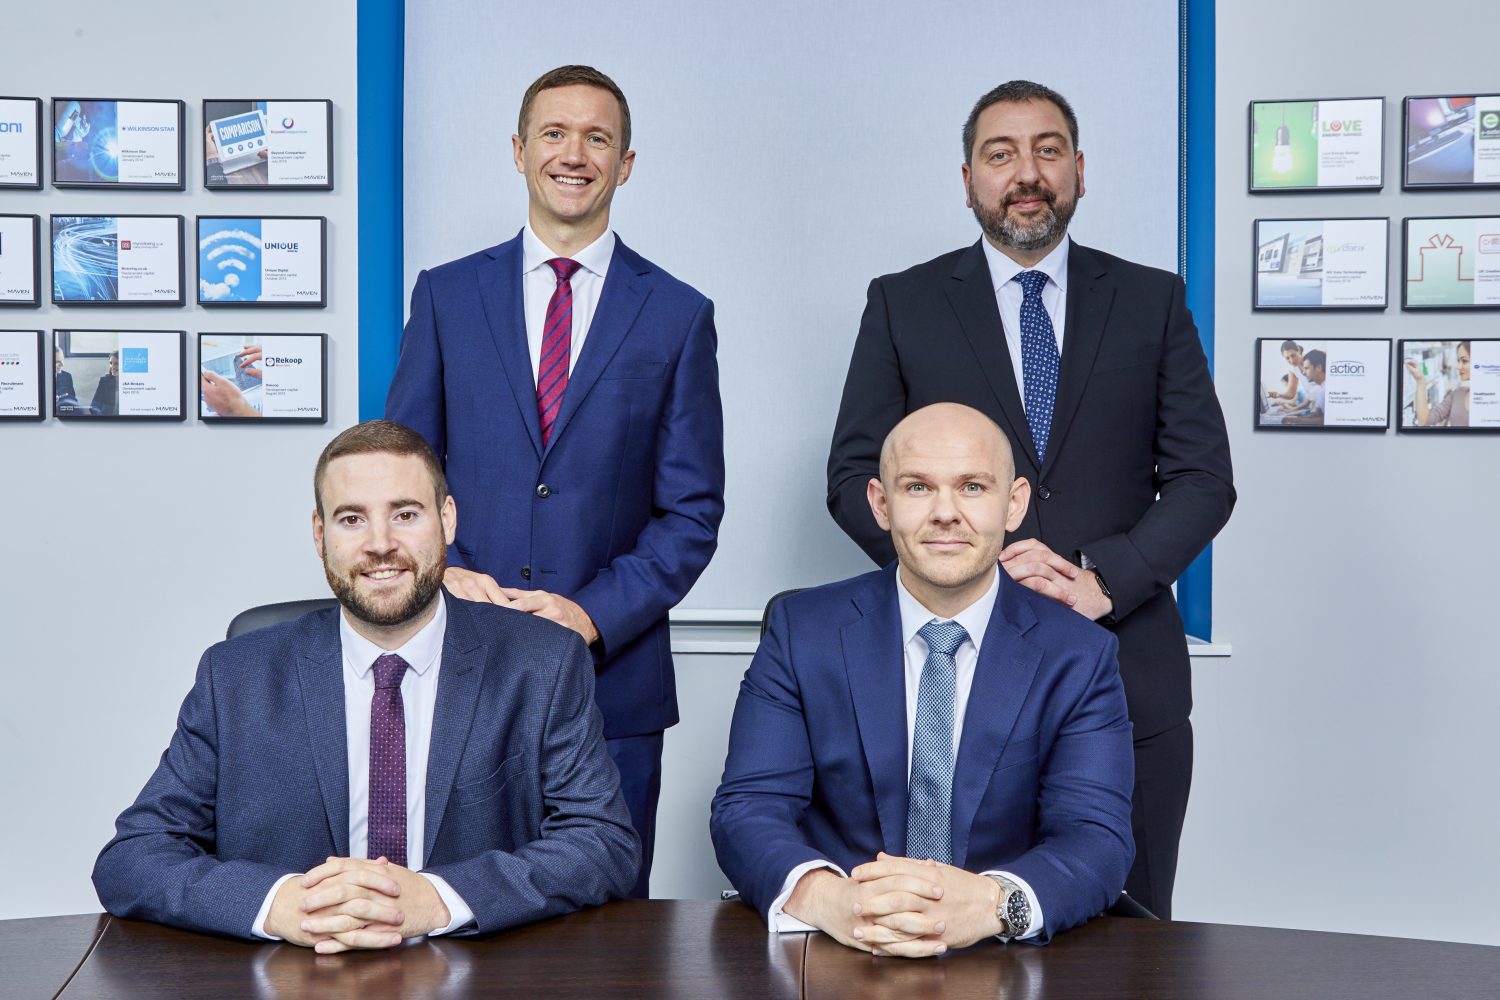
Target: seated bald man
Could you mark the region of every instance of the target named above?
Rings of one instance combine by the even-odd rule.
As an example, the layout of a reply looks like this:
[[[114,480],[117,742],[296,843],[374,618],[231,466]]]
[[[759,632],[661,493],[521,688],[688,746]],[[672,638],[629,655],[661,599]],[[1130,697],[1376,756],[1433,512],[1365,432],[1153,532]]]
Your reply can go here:
[[[795,594],[779,602],[739,692],[723,780],[713,802],[711,826],[718,862],[746,902],[764,914],[772,931],[820,929],[848,946],[882,955],[925,957],[994,937],[1041,943],[1105,910],[1120,893],[1135,852],[1130,834],[1133,744],[1112,634],[996,569],[1006,532],[1019,526],[1030,497],[1029,483],[1016,477],[1007,438],[988,417],[966,406],[938,403],[910,414],[889,433],[867,495],[877,523],[891,533],[898,562],[871,574]]]

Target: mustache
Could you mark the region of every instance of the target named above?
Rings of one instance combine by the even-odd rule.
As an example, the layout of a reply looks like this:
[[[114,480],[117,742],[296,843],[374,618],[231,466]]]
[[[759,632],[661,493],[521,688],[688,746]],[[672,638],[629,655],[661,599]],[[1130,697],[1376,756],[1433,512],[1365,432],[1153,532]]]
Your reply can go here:
[[[1038,185],[1026,186],[1022,185],[1016,188],[1008,194],[1005,200],[1006,206],[1022,201],[1042,199],[1050,206],[1054,205],[1057,197],[1055,193],[1047,190]]]
[[[394,568],[416,572],[418,567],[415,562],[410,559],[392,554],[388,557],[368,559],[353,568],[349,571],[352,576],[356,576],[382,568]]]

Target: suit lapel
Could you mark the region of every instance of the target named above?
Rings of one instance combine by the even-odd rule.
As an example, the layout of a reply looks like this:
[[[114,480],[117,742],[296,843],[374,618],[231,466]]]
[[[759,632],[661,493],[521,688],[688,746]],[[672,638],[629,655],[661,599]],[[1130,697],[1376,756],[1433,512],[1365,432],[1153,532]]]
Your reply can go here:
[[[649,292],[641,276],[650,271],[650,265],[616,238],[615,249],[594,315],[582,348],[569,378],[560,410],[549,441],[549,447],[559,439],[629,332]]]
[[[476,713],[483,676],[483,653],[464,604],[448,596],[446,606],[448,615],[433,718],[426,779],[426,812],[424,820],[424,860],[432,863],[432,852],[452,789],[459,763]]]
[[[537,455],[542,453],[541,437],[534,376],[531,365],[524,316],[524,300],[522,286],[522,240],[519,236],[489,251],[491,259],[478,269],[480,295],[489,329],[501,362],[502,368],[523,422],[526,426]]]
[[[964,867],[974,819],[1036,675],[1042,652],[1023,636],[1036,622],[1035,616],[1019,598],[1018,587],[1001,572],[1000,588],[982,644],[964,718],[963,732],[955,765],[952,812],[953,857],[955,866]]]
[[[348,856],[349,799],[347,743],[341,642],[338,631],[338,609],[334,610],[316,620],[315,629],[298,661],[298,675],[315,774],[324,805],[335,856]]]
[[[904,665],[893,565],[878,578],[878,584],[854,599],[862,617],[842,628],[841,635],[846,672],[854,706],[859,735],[872,781],[884,849],[889,853],[904,856],[908,797]]]
[[[1008,348],[1005,343],[1003,325],[999,314],[992,277],[981,246],[977,242],[962,255],[945,290],[969,344],[998,400],[1013,437],[1030,455],[1033,463],[1037,465],[1036,450],[1031,437]]]
[[[1057,396],[1051,425],[1047,460],[1040,471],[1044,477],[1061,449],[1070,423],[1080,403],[1102,340],[1115,289],[1107,280],[1107,273],[1090,250],[1073,242],[1069,252],[1068,277],[1069,297]]]

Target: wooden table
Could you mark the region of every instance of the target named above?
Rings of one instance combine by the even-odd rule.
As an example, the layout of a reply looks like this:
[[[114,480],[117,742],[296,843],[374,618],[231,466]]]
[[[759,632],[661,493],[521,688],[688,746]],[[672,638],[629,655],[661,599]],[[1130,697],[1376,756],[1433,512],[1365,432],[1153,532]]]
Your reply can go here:
[[[879,959],[842,947],[823,935],[768,935],[759,917],[738,903],[621,901],[477,941],[433,939],[385,952],[322,956],[291,946],[239,942],[97,915],[0,921],[0,994],[8,999],[131,1000],[138,998],[411,998],[522,997],[799,998],[852,997],[864,1000],[942,998],[1135,998],[1239,1000],[1435,1000],[1500,996],[1500,948],[1375,937],[1179,922],[1101,918],[1043,947],[986,943],[938,960]]]

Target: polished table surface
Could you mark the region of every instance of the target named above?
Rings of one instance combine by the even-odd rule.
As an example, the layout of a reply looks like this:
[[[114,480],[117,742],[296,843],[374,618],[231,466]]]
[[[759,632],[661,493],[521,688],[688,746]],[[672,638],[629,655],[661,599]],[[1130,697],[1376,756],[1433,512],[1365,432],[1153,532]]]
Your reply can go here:
[[[1103,918],[1060,936],[1047,947],[987,943],[935,960],[880,959],[842,947],[823,935],[768,935],[759,917],[740,904],[687,901],[622,901],[478,940],[431,939],[386,952],[320,956],[294,946],[244,943],[98,915],[0,921],[0,997],[76,1000],[195,997],[361,998],[488,997],[848,997],[908,1000],[927,997],[1092,998],[1377,1000],[1500,997],[1500,948],[1391,938],[1180,922]]]

